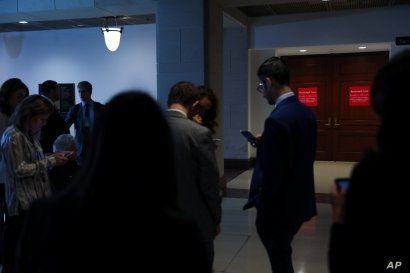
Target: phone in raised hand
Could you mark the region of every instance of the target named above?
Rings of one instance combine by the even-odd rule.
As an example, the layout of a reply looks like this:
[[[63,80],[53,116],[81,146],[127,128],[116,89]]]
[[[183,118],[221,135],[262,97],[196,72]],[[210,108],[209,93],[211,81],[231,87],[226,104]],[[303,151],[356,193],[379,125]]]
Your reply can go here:
[[[335,181],[337,188],[338,191],[345,191],[349,189],[350,183],[350,179],[348,178],[336,178]]]

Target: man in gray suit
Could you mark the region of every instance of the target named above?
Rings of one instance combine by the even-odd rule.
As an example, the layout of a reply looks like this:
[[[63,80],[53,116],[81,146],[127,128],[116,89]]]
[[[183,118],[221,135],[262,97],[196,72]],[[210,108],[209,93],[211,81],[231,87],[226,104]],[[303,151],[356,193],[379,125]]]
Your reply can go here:
[[[207,251],[210,271],[212,271],[214,252],[213,240],[220,231],[221,209],[221,199],[218,192],[219,173],[215,156],[215,145],[212,139],[212,134],[210,130],[190,120],[189,117],[193,116],[198,108],[199,91],[194,84],[187,82],[179,82],[171,88],[168,98],[168,109],[166,116],[172,132],[173,141],[175,149],[175,164],[178,186],[178,196],[179,204],[184,212],[197,224]]]

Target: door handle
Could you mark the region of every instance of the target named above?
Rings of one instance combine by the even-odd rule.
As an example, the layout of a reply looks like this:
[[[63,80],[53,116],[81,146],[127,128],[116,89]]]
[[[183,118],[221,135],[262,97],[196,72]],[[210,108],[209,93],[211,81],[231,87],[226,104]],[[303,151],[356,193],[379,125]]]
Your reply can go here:
[[[338,123],[338,118],[336,117],[334,117],[334,126],[332,127],[336,128],[340,126],[341,124]]]
[[[331,116],[330,118],[329,116],[327,121],[329,121],[325,124],[323,124],[329,128],[333,127],[332,126],[331,121]]]

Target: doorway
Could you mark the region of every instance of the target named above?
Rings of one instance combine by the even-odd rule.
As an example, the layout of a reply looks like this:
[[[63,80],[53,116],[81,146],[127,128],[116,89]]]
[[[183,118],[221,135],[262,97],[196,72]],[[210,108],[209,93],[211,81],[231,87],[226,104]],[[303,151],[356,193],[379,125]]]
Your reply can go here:
[[[293,56],[282,56],[289,66],[291,77],[291,87],[302,102],[308,106],[316,113],[318,126],[317,160],[336,161],[359,161],[365,150],[375,148],[377,143],[378,119],[370,104],[370,90],[373,79],[378,71],[389,59],[389,52],[379,52],[351,54],[317,55]]]

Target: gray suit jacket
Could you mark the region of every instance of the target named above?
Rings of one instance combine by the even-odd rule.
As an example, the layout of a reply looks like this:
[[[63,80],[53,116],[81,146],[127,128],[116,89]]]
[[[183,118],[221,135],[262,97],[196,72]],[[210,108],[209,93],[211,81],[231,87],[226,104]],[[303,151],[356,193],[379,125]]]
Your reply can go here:
[[[167,111],[166,116],[172,132],[175,154],[175,165],[177,177],[178,189],[178,198],[179,204],[184,212],[198,224],[202,237],[206,241],[213,240],[216,226],[220,223],[221,217],[221,200],[218,189],[219,179],[219,173],[215,156],[215,145],[212,139],[212,135],[210,130],[188,119],[181,113],[174,111]]]

